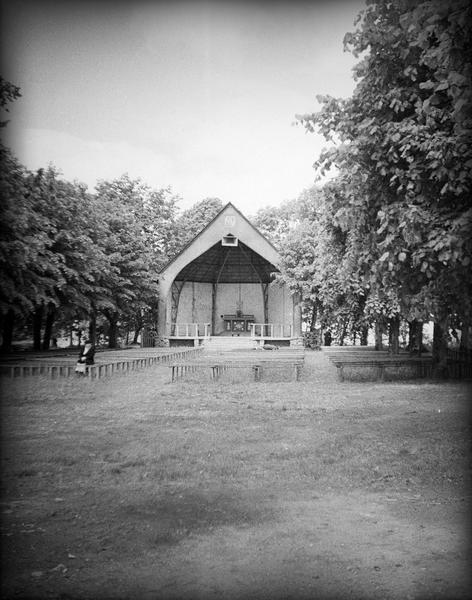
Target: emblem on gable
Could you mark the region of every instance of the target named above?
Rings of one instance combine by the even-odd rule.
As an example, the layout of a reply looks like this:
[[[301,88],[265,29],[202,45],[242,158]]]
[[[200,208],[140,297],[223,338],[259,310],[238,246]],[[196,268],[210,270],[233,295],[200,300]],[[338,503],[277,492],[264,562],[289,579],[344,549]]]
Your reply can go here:
[[[235,221],[236,221],[235,217],[232,215],[227,215],[224,222],[225,224],[225,226],[232,227],[235,225]]]

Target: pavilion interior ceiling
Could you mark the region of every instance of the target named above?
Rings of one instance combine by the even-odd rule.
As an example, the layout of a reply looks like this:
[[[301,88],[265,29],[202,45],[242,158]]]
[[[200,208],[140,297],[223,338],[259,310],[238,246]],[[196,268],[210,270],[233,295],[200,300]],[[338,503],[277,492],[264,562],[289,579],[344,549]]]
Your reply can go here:
[[[276,267],[239,240],[238,246],[223,246],[220,241],[183,268],[174,280],[178,281],[186,281],[216,283],[268,283],[273,280],[272,273],[277,271]]]

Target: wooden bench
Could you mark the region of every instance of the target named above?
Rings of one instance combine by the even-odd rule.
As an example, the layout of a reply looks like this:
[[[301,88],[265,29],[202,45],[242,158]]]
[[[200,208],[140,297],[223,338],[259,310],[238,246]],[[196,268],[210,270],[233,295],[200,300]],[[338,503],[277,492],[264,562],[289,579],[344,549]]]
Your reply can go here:
[[[425,377],[431,374],[432,364],[432,360],[429,358],[419,359],[421,358],[400,358],[388,357],[390,358],[360,359],[332,359],[333,364],[336,366],[338,372],[339,380],[344,381],[345,377],[344,368],[349,367],[353,368],[364,367],[374,368],[376,375],[376,379],[382,381],[385,379],[385,369],[388,367],[414,366],[418,377]]]
[[[86,371],[85,375],[92,379],[98,379],[118,372],[125,373],[134,370],[147,367],[159,363],[167,363],[177,359],[197,356],[202,351],[199,347],[172,352],[159,354],[153,356],[139,357],[132,359],[117,360],[97,363],[93,365],[86,365]],[[11,378],[35,375],[46,375],[52,378],[75,375],[76,362],[45,362],[33,361],[27,364],[2,365],[2,372],[8,373]]]
[[[304,361],[301,359],[296,360],[292,358],[291,360],[275,361],[276,360],[246,361],[229,362],[219,361],[193,362],[177,363],[168,366],[171,370],[171,381],[173,382],[183,378],[185,374],[201,371],[209,370],[211,379],[219,379],[221,374],[231,369],[250,368],[254,375],[254,381],[260,381],[263,373],[264,367],[268,365],[277,366],[287,365],[292,368],[295,381],[299,380]]]
[[[261,351],[256,350],[252,351],[227,351],[216,353],[209,353],[205,356],[219,358],[229,358],[233,359],[246,358],[250,360],[279,360],[287,358],[300,358],[305,356],[305,352],[302,350],[280,351]]]
[[[386,351],[372,352],[369,351],[365,352],[345,351],[347,352],[330,352],[324,353],[327,358],[332,362],[336,360],[336,361],[347,360],[371,360],[382,359],[387,358],[393,356]]]
[[[329,359],[333,358],[354,357],[368,358],[372,359],[376,357],[392,356],[392,354],[386,350],[378,351],[365,351],[349,350],[347,351],[324,351],[323,354],[326,355]],[[405,356],[409,356],[406,352],[401,354]]]

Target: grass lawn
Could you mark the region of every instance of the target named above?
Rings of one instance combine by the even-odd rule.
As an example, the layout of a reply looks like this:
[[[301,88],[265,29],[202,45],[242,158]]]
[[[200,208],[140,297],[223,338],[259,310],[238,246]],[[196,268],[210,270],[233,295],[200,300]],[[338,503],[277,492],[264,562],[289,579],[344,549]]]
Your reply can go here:
[[[170,383],[166,367],[156,367],[104,380],[27,378],[23,380],[2,379],[2,598],[240,599],[379,598],[412,599],[469,597],[471,479],[470,474],[470,385],[463,383],[344,383],[307,376],[299,382],[237,382],[232,385],[201,380]]]

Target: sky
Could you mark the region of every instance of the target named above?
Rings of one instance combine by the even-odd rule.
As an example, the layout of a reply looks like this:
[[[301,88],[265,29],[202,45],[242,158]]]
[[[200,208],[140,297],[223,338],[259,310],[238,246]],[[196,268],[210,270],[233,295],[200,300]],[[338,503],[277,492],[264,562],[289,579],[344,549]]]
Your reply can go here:
[[[22,97],[11,104],[3,139],[25,166],[32,170],[54,164],[66,179],[84,181],[92,192],[97,181],[117,178],[126,173],[158,189],[169,187],[181,198],[179,205],[183,210],[210,196],[232,203],[246,214],[293,199],[316,182],[313,164],[326,143],[322,137],[295,124],[296,115],[317,111],[317,94],[350,97],[355,85],[351,72],[356,60],[342,48],[344,33],[355,30],[354,20],[365,4],[361,0],[224,1],[157,1],[1,0],[1,76],[21,88]]]

